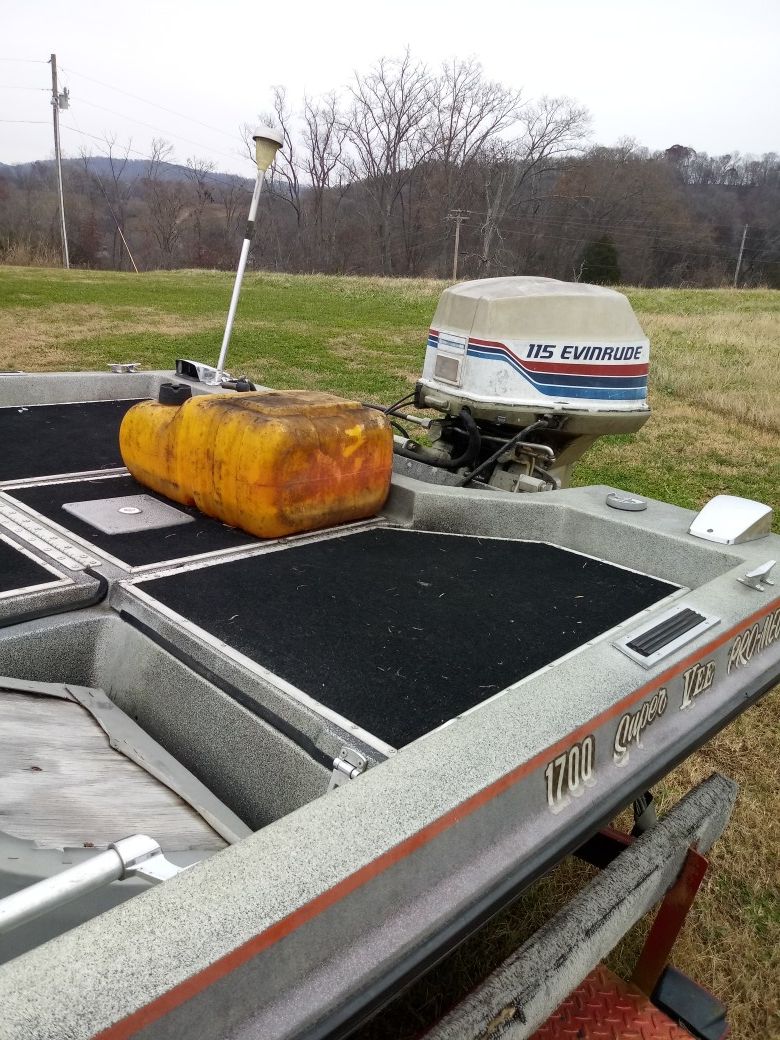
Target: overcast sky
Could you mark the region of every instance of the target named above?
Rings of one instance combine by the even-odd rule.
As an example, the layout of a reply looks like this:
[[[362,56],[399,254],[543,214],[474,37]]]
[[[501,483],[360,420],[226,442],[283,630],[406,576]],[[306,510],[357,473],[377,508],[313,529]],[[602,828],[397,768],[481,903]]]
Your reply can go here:
[[[151,137],[164,136],[173,144],[178,161],[193,155],[213,160],[219,168],[252,174],[248,161],[239,157],[238,127],[269,107],[271,85],[285,85],[292,101],[345,85],[354,69],[366,70],[377,57],[399,55],[406,46],[433,67],[449,57],[477,57],[488,77],[522,89],[526,97],[566,93],[591,109],[594,140],[609,145],[628,135],[655,150],[679,143],[710,153],[780,151],[780,0],[482,0],[340,0],[261,3],[257,0],[133,0],[108,4],[79,0],[0,0],[0,162],[13,163],[52,155],[49,66],[6,59],[46,59],[56,51],[63,84],[71,88],[71,109],[63,115],[63,149],[75,156],[84,142],[100,154],[99,138],[108,130],[146,156]]]

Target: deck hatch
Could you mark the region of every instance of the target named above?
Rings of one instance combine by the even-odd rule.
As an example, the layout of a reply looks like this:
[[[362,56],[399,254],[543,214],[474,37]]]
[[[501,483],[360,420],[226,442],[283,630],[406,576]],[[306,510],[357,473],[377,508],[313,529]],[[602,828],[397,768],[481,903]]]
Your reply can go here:
[[[111,400],[64,404],[0,407],[0,443],[13,446],[0,455],[0,482],[122,467],[123,463],[119,449],[118,435],[120,425],[125,413],[138,400]]]
[[[678,586],[548,543],[378,528],[140,581],[134,586],[169,610],[232,650],[391,747],[403,747],[672,594]]]

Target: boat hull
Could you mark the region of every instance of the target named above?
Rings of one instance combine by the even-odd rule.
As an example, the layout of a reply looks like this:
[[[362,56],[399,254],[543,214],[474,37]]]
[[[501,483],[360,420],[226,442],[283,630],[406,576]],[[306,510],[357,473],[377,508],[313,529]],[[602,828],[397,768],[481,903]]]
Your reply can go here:
[[[200,552],[154,548],[153,559],[133,560],[34,508],[28,493],[49,478],[5,482],[0,502],[95,559],[110,591],[99,604],[55,615],[21,619],[26,593],[10,597],[0,641],[5,670],[22,678],[92,680],[258,831],[204,863],[10,963],[0,975],[0,993],[9,1037],[244,1036],[307,1037],[340,1035],[583,841],[763,694],[780,677],[780,600],[772,588],[750,589],[737,579],[780,552],[777,535],[730,547],[690,537],[691,512],[655,500],[641,513],[619,513],[605,504],[611,488],[593,487],[522,496],[430,485],[396,473],[387,503],[376,523],[266,544],[242,542]],[[246,646],[161,594],[165,582],[274,555],[292,562],[304,547],[363,536],[366,531],[499,540],[549,547],[668,584],[667,593],[513,681],[497,680],[502,687],[405,742],[330,707],[314,682],[306,683],[256,646]],[[643,666],[624,649],[670,610],[691,610],[708,624]],[[333,760],[346,745],[361,752],[369,768],[326,795]],[[6,539],[63,570],[22,534],[5,529]],[[386,678],[393,692],[414,685],[403,674]],[[80,964],[77,992],[72,987],[72,964]],[[557,603],[552,597],[538,605],[550,614]],[[474,602],[486,594],[483,574]]]

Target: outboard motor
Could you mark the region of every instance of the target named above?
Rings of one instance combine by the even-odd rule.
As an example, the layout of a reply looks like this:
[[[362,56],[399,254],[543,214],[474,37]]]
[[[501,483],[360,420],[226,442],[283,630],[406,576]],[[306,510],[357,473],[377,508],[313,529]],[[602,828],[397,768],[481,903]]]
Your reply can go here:
[[[428,447],[396,437],[396,454],[457,474],[446,483],[484,485],[510,491],[541,491],[567,485],[573,465],[600,435],[635,432],[648,420],[647,387],[649,343],[625,295],[609,288],[540,277],[506,277],[463,282],[449,288],[442,294],[430,328],[423,374],[416,386],[415,406],[444,413],[444,418],[427,423],[434,442]]]

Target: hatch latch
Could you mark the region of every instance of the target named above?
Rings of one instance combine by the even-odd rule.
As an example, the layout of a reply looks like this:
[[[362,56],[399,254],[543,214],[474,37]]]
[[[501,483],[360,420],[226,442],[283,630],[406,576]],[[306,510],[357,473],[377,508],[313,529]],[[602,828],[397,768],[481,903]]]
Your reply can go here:
[[[328,792],[355,778],[363,773],[367,766],[367,758],[352,748],[346,747],[341,750],[340,755],[334,759],[332,772]]]

